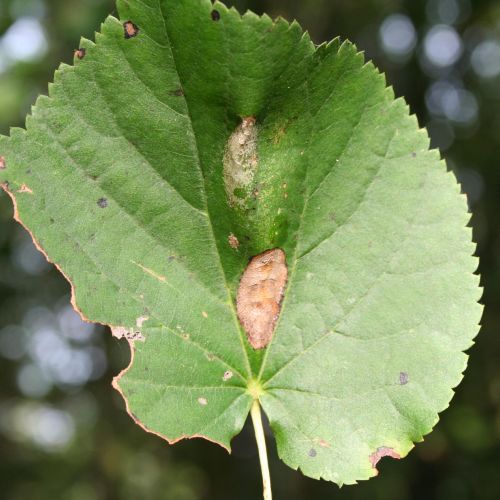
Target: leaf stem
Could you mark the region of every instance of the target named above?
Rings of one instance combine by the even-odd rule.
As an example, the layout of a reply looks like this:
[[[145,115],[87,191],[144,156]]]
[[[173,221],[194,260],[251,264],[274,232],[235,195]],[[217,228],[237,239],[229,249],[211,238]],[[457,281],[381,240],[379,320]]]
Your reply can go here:
[[[259,455],[260,464],[262,473],[263,485],[263,500],[272,500],[271,482],[268,461],[267,451],[265,437],[262,423],[261,408],[258,399],[255,399],[252,405],[251,411],[251,415],[255,433]]]

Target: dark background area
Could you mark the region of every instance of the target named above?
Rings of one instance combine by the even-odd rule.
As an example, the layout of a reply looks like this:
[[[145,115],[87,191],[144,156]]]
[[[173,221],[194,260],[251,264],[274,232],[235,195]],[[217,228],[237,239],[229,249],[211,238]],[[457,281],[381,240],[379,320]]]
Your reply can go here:
[[[278,461],[272,435],[268,435],[275,499],[355,499],[498,500],[500,496],[500,238],[500,4],[499,0],[243,0],[231,2],[242,11],[247,10],[298,20],[317,43],[339,36],[353,41],[383,70],[398,96],[404,96],[423,127],[428,126],[434,148],[439,148],[468,195],[484,293],[485,315],[463,382],[435,430],[402,461],[382,460],[378,478],[340,489],[333,484],[308,479]],[[164,500],[244,500],[261,498],[261,479],[252,429],[247,425],[234,444],[232,457],[216,445],[197,439],[171,446],[135,426],[124,410],[123,400],[110,386],[112,377],[128,364],[129,350],[125,342],[114,339],[104,329],[82,324],[69,305],[69,285],[36,251],[26,233],[13,221],[10,199],[0,194],[0,498],[7,500]],[[60,61],[71,63],[81,35],[93,39],[93,33],[108,13],[117,13],[111,0],[0,0],[0,133],[8,133],[9,125],[21,126],[37,95],[45,92]]]

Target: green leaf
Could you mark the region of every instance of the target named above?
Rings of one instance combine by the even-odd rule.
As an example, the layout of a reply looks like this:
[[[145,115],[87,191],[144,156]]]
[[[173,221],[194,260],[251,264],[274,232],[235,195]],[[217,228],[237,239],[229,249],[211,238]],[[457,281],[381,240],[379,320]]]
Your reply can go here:
[[[310,476],[347,484],[376,475],[376,463],[382,456],[403,456],[430,431],[449,402],[467,364],[464,350],[471,346],[481,312],[466,202],[456,183],[404,104],[385,85],[384,79],[349,42],[315,46],[297,24],[238,12],[207,0],[119,0],[119,20],[109,16],[94,43],[84,39],[74,67],[61,65],[46,97],[40,96],[24,130],[13,129],[9,138],[0,137],[0,182],[16,203],[16,216],[73,285],[75,307],[89,320],[113,326],[114,335],[128,337],[133,358],[130,367],[115,380],[133,417],[144,427],[172,442],[187,437],[204,437],[229,449],[231,438],[241,430],[254,398],[258,397],[270,421],[282,460]],[[239,280],[251,256],[278,247],[286,251],[289,281],[272,342],[263,350],[252,350],[237,319],[235,301]],[[249,147],[242,154],[230,144],[248,117],[256,118]]]

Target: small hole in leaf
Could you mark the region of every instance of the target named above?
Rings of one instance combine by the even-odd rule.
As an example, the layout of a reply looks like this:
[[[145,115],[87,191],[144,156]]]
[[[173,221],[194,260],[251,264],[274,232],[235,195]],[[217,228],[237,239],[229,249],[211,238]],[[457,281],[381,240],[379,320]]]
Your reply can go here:
[[[213,11],[212,9],[211,16],[212,20],[217,22],[218,21],[220,20],[221,16],[219,11],[214,9]]]
[[[405,385],[409,382],[409,378],[408,373],[404,372],[400,372],[399,377],[399,381],[400,385]]]
[[[84,48],[79,48],[74,51],[75,58],[76,57],[81,60],[82,59],[85,57],[86,53],[86,49]]]
[[[412,152],[412,154],[411,154],[414,159],[417,155],[417,153],[416,152]]]
[[[123,24],[124,28],[124,35],[126,39],[129,39],[134,37],[138,35],[139,31],[139,28],[134,23],[130,21],[127,21]]]
[[[101,208],[106,208],[108,205],[108,200],[105,198],[101,198],[97,201],[97,205]]]
[[[311,448],[308,453],[309,457],[313,458],[317,456],[317,451],[313,448]]]

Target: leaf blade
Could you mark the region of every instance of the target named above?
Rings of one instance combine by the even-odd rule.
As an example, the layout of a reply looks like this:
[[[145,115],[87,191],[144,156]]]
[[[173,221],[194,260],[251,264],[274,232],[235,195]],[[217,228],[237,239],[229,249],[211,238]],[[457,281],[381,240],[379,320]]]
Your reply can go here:
[[[0,181],[16,202],[19,216],[74,286],[74,301],[86,317],[129,333],[134,363],[115,380],[138,424],[172,442],[185,437],[203,436],[229,449],[231,438],[242,428],[253,398],[258,396],[273,426],[282,460],[306,474],[348,484],[376,475],[376,462],[384,456],[403,456],[435,423],[461,377],[481,312],[478,289],[466,203],[436,153],[428,153],[429,141],[407,109],[351,44],[335,42],[315,48],[298,25],[237,12],[206,0],[120,0],[118,4],[121,20],[108,17],[94,43],[84,40],[85,57],[74,67],[61,66],[47,97],[39,99],[25,131],[14,130],[9,139],[0,138],[0,152],[8,164],[0,173]],[[290,279],[274,339],[265,351],[252,351],[236,318],[234,302],[239,279],[250,257],[276,246],[286,250]],[[257,119],[258,167],[249,190],[253,197],[247,211],[238,211],[229,206],[224,187],[222,162],[228,139],[243,117]],[[131,21],[139,28],[137,36],[124,38],[124,23]]]

